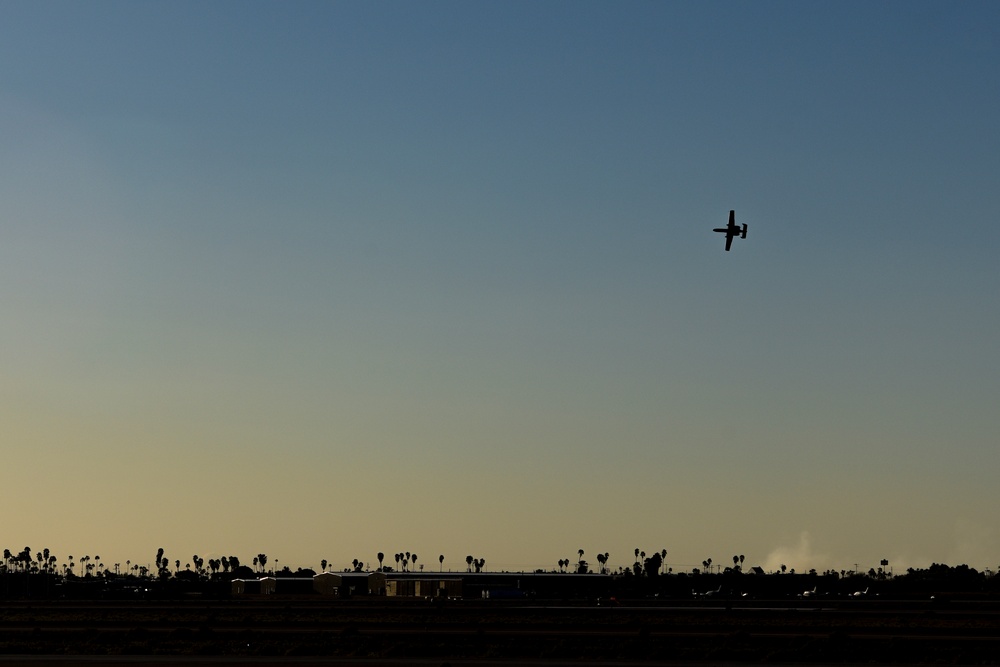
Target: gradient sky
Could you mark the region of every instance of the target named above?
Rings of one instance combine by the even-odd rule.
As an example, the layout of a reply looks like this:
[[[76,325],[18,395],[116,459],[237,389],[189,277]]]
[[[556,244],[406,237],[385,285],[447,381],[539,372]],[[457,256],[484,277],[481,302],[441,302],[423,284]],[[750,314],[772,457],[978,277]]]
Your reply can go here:
[[[1000,226],[1000,2],[249,2],[0,2],[0,410],[0,546],[150,564],[161,546],[171,560],[262,553],[294,568],[411,550],[423,563],[463,569],[466,554],[485,558],[489,569],[555,568],[557,560],[608,551],[614,568],[632,563],[634,549],[668,550],[667,564],[680,570],[745,553],[748,565],[867,569],[887,557],[896,569],[940,562],[996,568],[1000,560],[997,518],[1000,417]],[[717,233],[732,208],[750,233],[727,254]]]

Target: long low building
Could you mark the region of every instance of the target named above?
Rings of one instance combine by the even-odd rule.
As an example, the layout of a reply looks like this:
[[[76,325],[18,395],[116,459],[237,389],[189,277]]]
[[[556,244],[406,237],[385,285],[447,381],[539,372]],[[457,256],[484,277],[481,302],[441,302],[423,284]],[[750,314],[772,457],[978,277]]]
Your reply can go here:
[[[409,573],[391,572],[386,574],[386,594],[390,596],[497,598],[539,597],[543,598],[588,597],[600,597],[608,595],[613,583],[612,576],[599,574],[489,572],[469,573]]]
[[[528,597],[555,598],[578,597],[599,597],[608,595],[612,585],[612,576],[597,574],[481,572],[483,573],[405,573],[395,572],[345,573],[323,572],[310,578],[282,577],[264,577],[257,579],[237,579],[232,582],[232,595],[315,595],[349,597],[356,595],[384,595],[392,597],[453,598],[509,598]]]
[[[384,595],[386,591],[386,575],[380,572],[366,573],[340,573],[325,572],[309,577],[262,577],[258,579],[233,579],[231,590],[233,595],[319,595],[348,597],[352,595]]]
[[[463,583],[461,578],[444,578],[422,577],[418,579],[406,579],[394,578],[386,580],[386,595],[392,597],[425,597],[436,598],[445,597],[450,598],[463,597]]]

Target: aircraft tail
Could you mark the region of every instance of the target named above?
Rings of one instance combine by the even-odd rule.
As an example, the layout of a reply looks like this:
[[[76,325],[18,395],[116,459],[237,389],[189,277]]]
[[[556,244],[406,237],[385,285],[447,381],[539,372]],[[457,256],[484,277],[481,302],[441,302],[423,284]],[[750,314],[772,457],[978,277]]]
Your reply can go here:
[[[744,223],[742,226],[742,229],[741,238],[745,239],[747,234],[748,225]]]

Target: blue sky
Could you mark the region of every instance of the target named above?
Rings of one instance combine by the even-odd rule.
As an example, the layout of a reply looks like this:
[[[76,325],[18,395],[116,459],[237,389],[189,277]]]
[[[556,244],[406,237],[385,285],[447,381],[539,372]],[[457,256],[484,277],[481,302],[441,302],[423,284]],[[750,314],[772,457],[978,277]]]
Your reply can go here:
[[[142,561],[162,546],[170,557],[268,554],[287,564],[373,560],[375,551],[441,554],[461,568],[470,553],[499,568],[548,567],[578,551],[611,553],[611,565],[630,565],[633,549],[667,549],[679,569],[741,553],[755,564],[819,568],[945,562],[995,568],[1000,541],[993,517],[1000,359],[993,232],[1000,158],[997,4],[984,2],[629,2],[316,2],[9,2],[0,6],[0,228],[4,471],[0,475],[7,545]],[[727,254],[717,233],[732,208],[751,231]]]

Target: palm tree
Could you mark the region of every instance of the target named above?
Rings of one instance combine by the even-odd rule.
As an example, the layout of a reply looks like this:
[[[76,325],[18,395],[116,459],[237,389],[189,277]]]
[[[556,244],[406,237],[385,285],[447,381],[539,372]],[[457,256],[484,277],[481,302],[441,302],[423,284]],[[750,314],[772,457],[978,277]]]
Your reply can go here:
[[[264,571],[266,565],[268,561],[268,556],[262,553],[257,555],[257,561],[262,571]]]
[[[468,555],[466,558],[466,562],[468,567],[468,572],[472,572],[472,566],[474,562],[474,559],[472,555]]]
[[[322,559],[321,562],[321,568],[322,572],[326,572],[328,562],[326,559]]]
[[[442,554],[440,555],[439,556],[439,570],[443,572],[443,567],[444,555]]]
[[[416,553],[414,553],[410,555],[410,561],[414,564],[416,564],[418,558]]]
[[[385,554],[381,551],[377,553],[377,559],[379,563],[379,571],[382,571],[383,565],[384,555]]]

